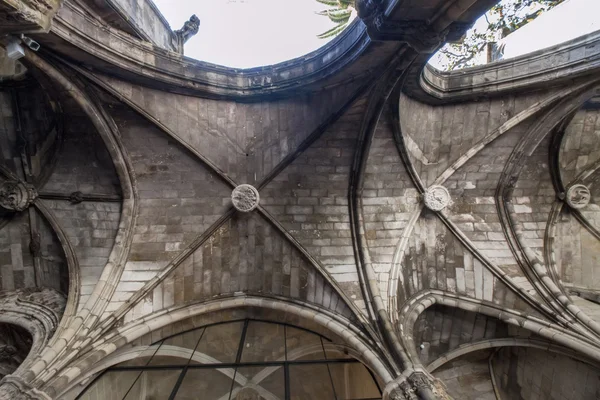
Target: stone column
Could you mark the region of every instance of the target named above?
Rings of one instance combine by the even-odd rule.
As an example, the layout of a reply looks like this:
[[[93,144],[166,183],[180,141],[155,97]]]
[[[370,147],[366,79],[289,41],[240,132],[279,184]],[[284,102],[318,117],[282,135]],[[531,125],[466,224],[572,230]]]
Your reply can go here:
[[[407,378],[405,374],[389,384],[384,391],[384,400],[453,400],[447,393],[444,384],[427,373],[418,371],[411,374]]]

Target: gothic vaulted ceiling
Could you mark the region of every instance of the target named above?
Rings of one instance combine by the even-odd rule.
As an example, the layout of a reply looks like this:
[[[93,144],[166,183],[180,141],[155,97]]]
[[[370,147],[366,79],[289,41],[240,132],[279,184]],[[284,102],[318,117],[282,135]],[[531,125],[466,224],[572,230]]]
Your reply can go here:
[[[599,397],[600,329],[600,185],[600,83],[598,79],[600,36],[591,34],[547,51],[450,74],[424,67],[429,56],[446,41],[457,39],[494,2],[485,0],[427,1],[357,0],[359,19],[327,46],[303,58],[261,69],[236,70],[187,59],[180,53],[188,31],[171,31],[147,1],[135,13],[117,1],[16,1],[44,15],[18,12],[13,0],[0,0],[0,19],[16,23],[10,34],[24,33],[41,47],[36,52],[20,41],[25,56],[15,63],[4,55],[0,64],[0,325],[0,398],[133,398],[126,393],[153,393],[159,398],[194,398],[197,388],[185,378],[211,368],[215,381],[229,387],[214,398],[288,399],[328,392],[297,384],[289,375],[306,363],[329,373],[330,398],[455,399],[593,399]],[[305,370],[303,379],[315,383],[318,375]],[[201,339],[216,326],[223,332]],[[257,360],[243,358],[253,348]],[[5,48],[16,36],[0,39]],[[350,376],[369,383],[356,386]]]

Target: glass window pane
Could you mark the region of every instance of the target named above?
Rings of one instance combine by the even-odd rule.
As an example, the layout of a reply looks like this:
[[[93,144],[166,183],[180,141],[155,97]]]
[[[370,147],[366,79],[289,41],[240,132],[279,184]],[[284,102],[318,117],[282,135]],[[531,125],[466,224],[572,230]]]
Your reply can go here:
[[[236,358],[240,353],[242,363],[271,363],[284,360],[287,352],[288,361],[311,360],[306,364],[289,365],[289,378],[290,400],[314,399],[361,400],[381,399],[381,395],[376,382],[366,367],[349,356],[343,348],[309,331],[282,325],[257,321],[248,321],[245,339],[241,349],[239,348],[245,321],[238,321],[198,329],[174,336],[152,346],[139,346],[131,349],[138,357],[118,365],[136,366],[136,370],[110,370],[93,382],[80,398],[84,400],[156,400],[169,398],[180,377],[181,383],[175,398],[186,400],[198,399],[217,400],[284,400],[286,394],[285,369],[283,365],[259,365],[224,368],[197,368],[202,364],[236,363]],[[163,366],[158,369],[145,369],[144,365]],[[328,364],[317,364],[313,360],[328,360]],[[189,365],[183,377],[184,365]],[[169,368],[165,365],[178,365]],[[333,358],[341,361],[332,362]]]
[[[241,361],[247,362],[283,361],[285,357],[284,326],[276,324],[253,321],[248,324]]]
[[[147,365],[160,346],[161,342],[150,346],[138,346],[139,352],[137,356],[132,359],[119,364],[118,366],[143,366]],[[136,348],[131,349],[135,350]]]
[[[207,327],[202,338],[190,363],[191,364],[235,363],[244,323],[244,321],[223,324]]]
[[[288,326],[286,330],[287,359],[290,361],[297,360],[325,360],[320,336],[300,329],[293,328]]]
[[[326,364],[307,364],[305,365],[292,365],[289,367],[290,377],[290,395],[292,400],[311,400],[315,399],[324,400],[334,400],[335,398],[328,370]]]
[[[150,370],[144,371],[124,399],[125,400],[167,400],[171,394],[182,371],[181,369],[175,369],[173,370]]]
[[[360,363],[356,362],[354,363],[330,363],[329,366],[335,390],[338,400],[363,399],[373,399],[381,397],[378,387],[366,367]]]
[[[237,400],[266,400],[279,399],[283,400],[285,397],[285,387],[284,366],[266,366],[262,367],[239,367],[236,374],[234,389],[231,398]]]
[[[83,395],[78,398],[82,400],[122,400],[135,381],[141,373],[141,371],[110,371],[105,373],[90,386]]]
[[[162,344],[148,365],[186,365],[192,356],[197,344],[203,333],[204,329],[198,329],[181,334],[180,334],[164,340]]]
[[[234,372],[234,368],[212,369],[199,369],[189,368],[186,373],[181,385],[179,388],[175,397],[176,400],[217,400],[221,399],[228,400]]]

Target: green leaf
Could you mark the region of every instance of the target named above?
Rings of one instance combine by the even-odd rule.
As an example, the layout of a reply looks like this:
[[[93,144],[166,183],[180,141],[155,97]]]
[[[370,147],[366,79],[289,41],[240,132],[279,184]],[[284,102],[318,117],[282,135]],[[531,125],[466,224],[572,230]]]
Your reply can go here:
[[[328,6],[337,7],[339,4],[337,0],[315,0],[318,2],[322,4],[324,4]]]
[[[566,0],[501,0],[485,14],[488,22],[486,31],[482,33],[472,30],[468,31],[461,43],[444,46],[440,51],[445,55],[447,59],[445,66],[447,70],[451,70],[474,66],[476,62],[478,54],[486,47],[486,43],[496,40],[498,36],[503,37],[526,25],[545,12],[564,2]]]
[[[351,11],[349,10],[338,10],[334,11],[328,11],[327,15],[328,15],[331,20],[336,23],[343,23],[348,22],[348,21],[351,16]]]
[[[330,15],[329,14],[329,12],[336,11],[340,11],[337,9],[327,9],[329,10],[324,10],[316,12],[317,15],[326,16]]]
[[[344,30],[348,24],[349,23],[343,23],[341,24],[336,26],[321,34],[317,35],[318,38],[323,39],[335,36]]]

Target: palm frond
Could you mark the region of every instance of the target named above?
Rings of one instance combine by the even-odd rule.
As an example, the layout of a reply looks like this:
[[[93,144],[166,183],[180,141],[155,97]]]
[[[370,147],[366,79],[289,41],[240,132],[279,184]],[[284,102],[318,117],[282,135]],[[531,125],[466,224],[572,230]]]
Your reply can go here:
[[[338,9],[326,9],[328,10],[324,10],[316,12],[315,12],[317,15],[326,16],[330,15],[329,14],[329,12],[335,12],[340,10]]]
[[[333,7],[316,13],[319,15],[326,16],[336,25],[334,27],[319,35],[316,36],[322,39],[331,37],[336,35],[343,31],[348,24],[352,16],[355,11],[354,6],[354,0],[315,0],[324,5],[332,6]]]
[[[328,11],[328,13],[327,14],[331,21],[335,23],[343,23],[348,22],[352,14],[352,11],[348,10],[337,10],[335,11]]]
[[[335,36],[344,30],[348,24],[348,22],[346,22],[338,25],[321,34],[317,35],[318,38],[323,39]]]
[[[318,2],[322,4],[324,4],[328,6],[335,7],[339,6],[338,0],[315,0]]]

